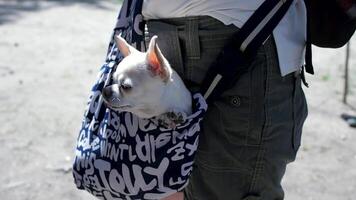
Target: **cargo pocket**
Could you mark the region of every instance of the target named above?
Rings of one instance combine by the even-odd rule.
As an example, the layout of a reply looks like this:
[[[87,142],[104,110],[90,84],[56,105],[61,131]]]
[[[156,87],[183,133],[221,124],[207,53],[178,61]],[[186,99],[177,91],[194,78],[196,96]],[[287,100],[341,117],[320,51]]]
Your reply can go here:
[[[234,86],[234,87],[224,92],[219,100],[215,101],[214,105],[210,106],[207,114],[204,120],[204,129],[200,137],[200,142],[198,154],[198,162],[207,169],[214,171],[248,171],[252,170],[260,147],[260,143],[264,119],[264,96],[265,90],[264,86],[265,76],[265,67],[264,54],[257,56],[251,67],[250,71],[241,76]]]
[[[245,169],[245,164],[240,157],[243,153],[245,145],[243,144],[238,144],[233,141],[235,141],[234,137],[229,134],[238,134],[236,133],[229,133],[224,129],[226,128],[224,124],[231,124],[232,127],[233,121],[225,122],[224,121],[226,113],[225,109],[228,110],[230,106],[225,103],[220,102],[219,106],[210,106],[207,114],[205,117],[203,124],[203,130],[200,135],[198,151],[196,158],[197,163],[199,167],[209,171],[216,172],[236,171],[240,171]],[[245,135],[246,131],[242,131],[243,133],[237,133],[239,134]],[[229,113],[233,112],[230,109],[228,112]]]
[[[261,140],[262,129],[264,124],[264,101],[265,93],[266,67],[266,62],[265,51],[260,50],[249,68],[250,70],[243,75],[236,83],[234,87],[223,93],[222,100],[217,102],[216,105],[220,111],[221,121],[221,125],[224,129],[224,133],[231,143],[238,145],[258,146],[260,144]]]
[[[292,142],[293,148],[295,152],[297,152],[301,144],[301,138],[303,125],[308,114],[308,112],[306,100],[304,93],[301,86],[301,79],[299,75],[295,80],[295,84],[293,101],[294,127]]]
[[[217,102],[215,104],[218,109],[220,117],[220,122],[222,129],[221,133],[228,140],[226,141],[235,145],[245,145],[247,142],[247,134],[249,133],[250,123],[251,110],[250,92],[248,86],[243,90],[247,91],[245,92],[232,94],[224,96],[222,100]]]

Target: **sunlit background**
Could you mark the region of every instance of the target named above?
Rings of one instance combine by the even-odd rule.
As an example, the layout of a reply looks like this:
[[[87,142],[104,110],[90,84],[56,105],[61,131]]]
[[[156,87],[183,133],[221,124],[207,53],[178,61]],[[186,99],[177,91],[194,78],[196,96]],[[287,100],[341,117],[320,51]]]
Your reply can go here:
[[[80,126],[90,88],[104,59],[109,39],[121,2],[117,0],[80,1],[76,0],[30,1],[0,0],[0,200],[90,200],[95,199],[84,191],[77,190],[73,182],[71,171],[75,142]],[[301,146],[296,162],[289,165],[283,183],[287,200],[355,200],[356,184],[356,128],[352,128],[341,118],[342,114],[356,115],[356,37],[350,42],[349,77],[345,76],[346,47],[336,50],[314,48],[314,63],[316,72],[315,76],[306,76],[311,88],[305,89],[309,106],[309,116],[305,124]],[[349,88],[345,94],[345,80],[348,80]],[[342,103],[346,94],[348,104]]]

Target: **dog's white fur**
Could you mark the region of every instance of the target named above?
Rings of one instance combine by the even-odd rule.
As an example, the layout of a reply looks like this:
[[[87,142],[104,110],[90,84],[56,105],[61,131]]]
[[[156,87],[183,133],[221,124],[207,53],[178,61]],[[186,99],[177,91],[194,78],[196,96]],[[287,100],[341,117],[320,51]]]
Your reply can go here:
[[[165,113],[175,111],[182,112],[188,115],[191,114],[192,101],[191,94],[188,90],[179,76],[171,67],[167,60],[161,52],[156,42],[158,36],[153,36],[149,45],[148,51],[144,53],[140,52],[130,45],[120,36],[116,36],[115,40],[119,50],[124,55],[124,59],[119,63],[116,70],[113,74],[113,83],[111,86],[104,88],[103,92],[104,100],[108,106],[114,109],[130,112],[141,118],[149,118],[161,115]]]
[[[149,45],[148,51],[144,53],[138,51],[127,43],[122,37],[116,35],[115,40],[119,50],[124,55],[124,59],[119,63],[116,70],[113,74],[113,84],[103,89],[103,94],[104,100],[107,105],[113,109],[130,112],[141,118],[149,118],[162,115],[168,112],[182,112],[187,115],[191,114],[192,100],[191,94],[185,86],[178,74],[173,70],[168,62],[161,52],[156,42],[158,36],[153,36]],[[179,192],[162,199],[165,200],[183,200],[183,193]]]

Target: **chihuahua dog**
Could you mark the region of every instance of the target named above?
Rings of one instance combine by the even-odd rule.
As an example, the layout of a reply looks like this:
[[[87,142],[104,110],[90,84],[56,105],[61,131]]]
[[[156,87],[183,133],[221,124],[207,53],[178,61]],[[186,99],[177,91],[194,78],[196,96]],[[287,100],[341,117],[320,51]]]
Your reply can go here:
[[[144,53],[140,52],[130,45],[120,36],[115,36],[115,41],[118,48],[125,58],[120,62],[112,75],[112,84],[104,88],[102,92],[103,98],[107,106],[114,110],[131,112],[141,118],[150,118],[154,117],[169,118],[173,123],[168,122],[169,128],[179,117],[176,116],[190,115],[192,111],[192,98],[190,93],[177,73],[171,67],[167,60],[161,52],[156,42],[158,36],[153,36],[150,41],[148,51]],[[164,199],[165,200],[183,200],[183,194],[180,191]]]
[[[187,115],[191,115],[192,103],[192,98],[190,93],[177,73],[171,67],[169,63],[160,50],[156,42],[157,36],[151,38],[147,52],[143,53],[137,50],[126,42],[121,36],[115,36],[115,41],[118,48],[125,58],[119,63],[115,71],[112,75],[112,84],[104,88],[102,93],[104,101],[107,106],[115,110],[131,112],[141,118],[150,118],[169,113],[183,113]]]

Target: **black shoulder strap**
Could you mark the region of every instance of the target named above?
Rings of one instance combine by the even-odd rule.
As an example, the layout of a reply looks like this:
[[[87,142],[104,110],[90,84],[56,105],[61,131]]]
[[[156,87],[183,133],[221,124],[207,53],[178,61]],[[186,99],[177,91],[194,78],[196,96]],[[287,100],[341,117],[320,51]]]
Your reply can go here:
[[[224,91],[232,87],[235,82],[242,74],[248,70],[249,64],[257,52],[258,48],[266,41],[285,14],[289,8],[293,1],[294,0],[265,0],[263,4],[259,7],[238,32],[231,39],[228,45],[223,50],[214,64],[210,68],[202,84],[201,91],[208,103],[210,103],[220,96]]]
[[[307,10],[307,31],[306,44],[305,61],[305,69],[307,73],[314,74],[314,71],[312,61],[312,48],[311,25],[311,20],[310,9],[308,9],[310,6],[310,2],[307,0],[305,2],[304,0]],[[305,83],[305,79],[304,82],[304,84],[308,85]]]

